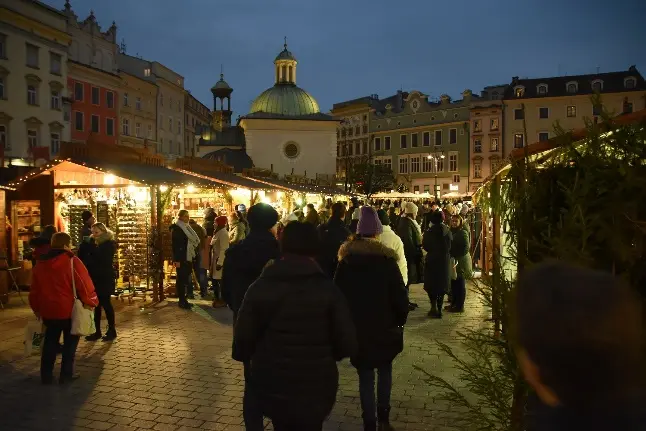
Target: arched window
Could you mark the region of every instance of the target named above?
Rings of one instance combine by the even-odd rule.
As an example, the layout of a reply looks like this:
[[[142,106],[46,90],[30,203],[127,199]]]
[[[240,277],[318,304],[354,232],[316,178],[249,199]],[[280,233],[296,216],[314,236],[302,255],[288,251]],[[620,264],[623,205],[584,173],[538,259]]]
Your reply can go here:
[[[596,80],[592,82],[592,91],[595,92],[601,92],[603,89],[603,81],[601,80]]]
[[[545,84],[541,84],[537,86],[537,94],[540,95],[546,95],[548,91],[548,86]]]
[[[626,89],[634,89],[636,86],[636,79],[632,77],[631,77],[624,79],[624,85]]]
[[[523,97],[525,92],[525,88],[522,86],[517,86],[519,87],[515,87],[514,90],[515,97]]]
[[[568,82],[566,85],[566,89],[567,93],[572,94],[573,94],[577,93],[578,89],[578,84],[575,82]]]
[[[281,81],[284,82],[286,81],[287,75],[287,68],[284,64],[281,68]]]
[[[37,96],[36,87],[30,84],[27,88],[28,104],[31,105],[37,105]]]
[[[288,79],[289,82],[294,82],[293,77],[293,67],[291,66],[289,66],[288,70],[289,74]]]

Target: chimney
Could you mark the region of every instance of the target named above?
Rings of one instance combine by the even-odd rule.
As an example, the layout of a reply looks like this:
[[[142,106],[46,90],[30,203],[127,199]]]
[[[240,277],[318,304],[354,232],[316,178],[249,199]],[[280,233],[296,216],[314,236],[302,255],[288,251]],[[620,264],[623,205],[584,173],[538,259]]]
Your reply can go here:
[[[472,96],[472,91],[469,89],[465,89],[462,93],[462,94],[464,101],[470,101]]]
[[[442,94],[440,97],[441,99],[441,103],[443,104],[447,104],[451,102],[451,100],[450,96],[446,94]]]

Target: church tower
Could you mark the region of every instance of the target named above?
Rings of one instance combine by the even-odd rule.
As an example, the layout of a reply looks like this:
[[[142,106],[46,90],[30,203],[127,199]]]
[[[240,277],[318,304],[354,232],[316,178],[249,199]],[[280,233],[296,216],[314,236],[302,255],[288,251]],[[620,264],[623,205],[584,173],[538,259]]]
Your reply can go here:
[[[294,56],[287,48],[287,39],[285,36],[284,50],[279,53],[274,62],[275,66],[275,85],[279,84],[296,85],[296,70],[297,62]]]
[[[211,89],[213,95],[214,103],[212,126],[216,131],[221,131],[231,126],[231,119],[232,115],[231,106],[231,94],[233,90],[224,80],[224,76],[221,72],[220,79]],[[226,100],[226,110],[225,107],[225,98]]]

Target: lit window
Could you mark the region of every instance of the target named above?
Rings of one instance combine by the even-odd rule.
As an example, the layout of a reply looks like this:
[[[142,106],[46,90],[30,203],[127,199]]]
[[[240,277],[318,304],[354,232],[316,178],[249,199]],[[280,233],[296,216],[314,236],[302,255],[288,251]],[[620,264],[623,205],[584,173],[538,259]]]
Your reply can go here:
[[[521,133],[517,133],[515,134],[514,135],[514,148],[523,148],[524,144],[524,135]]]
[[[149,68],[145,68],[144,71],[144,75],[145,77],[149,77],[151,74],[151,69]]]
[[[538,138],[539,142],[549,141],[549,133],[547,132],[541,132],[538,134]]]
[[[474,163],[474,178],[481,178],[482,176],[482,170],[481,161],[479,160],[475,160]]]
[[[481,132],[482,130],[482,120],[478,119],[479,120],[474,120],[474,132]]]
[[[567,117],[576,117],[576,106],[572,105],[568,105],[566,109],[566,113]]]
[[[38,134],[36,130],[30,129],[27,132],[28,142],[28,146],[31,150],[32,149],[38,146]]]
[[[474,142],[474,153],[481,153],[482,151],[482,143],[481,139],[475,139]]]
[[[457,172],[458,168],[457,169],[458,163],[458,154],[456,153],[450,153],[449,156],[449,172]]]
[[[499,119],[497,118],[492,118],[490,121],[490,130],[493,131],[498,131],[499,129]]]
[[[490,140],[490,151],[495,152],[499,151],[499,138],[497,137],[492,137]]]
[[[520,87],[516,87],[514,90],[515,97],[523,97],[525,92],[525,88],[521,86]]]

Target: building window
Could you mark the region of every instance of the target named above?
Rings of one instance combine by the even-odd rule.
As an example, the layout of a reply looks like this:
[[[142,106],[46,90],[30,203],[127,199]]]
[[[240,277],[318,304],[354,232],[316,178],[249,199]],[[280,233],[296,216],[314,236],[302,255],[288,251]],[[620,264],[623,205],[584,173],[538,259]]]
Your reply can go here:
[[[389,157],[383,159],[383,163],[384,167],[388,169],[388,170],[392,170],[392,159]]]
[[[351,127],[349,127],[347,131],[348,135],[349,136],[353,136],[353,128]]]
[[[50,133],[50,148],[51,154],[58,154],[60,147],[60,134],[56,133]]]
[[[30,44],[26,44],[26,64],[28,67],[37,68],[39,67],[39,48],[36,46]]]
[[[539,110],[539,118],[541,119],[545,119],[549,118],[549,109],[546,107],[540,107]]]
[[[129,106],[129,102],[128,93],[124,93],[123,98],[123,106]]]
[[[418,147],[418,133],[412,133],[411,136],[411,147]]]
[[[363,134],[367,134],[368,132],[368,126],[364,124],[362,127]]]
[[[91,96],[92,104],[95,105],[100,105],[100,89],[97,87],[91,87]]]
[[[362,144],[362,150],[363,154],[368,154],[368,142],[364,140]]]
[[[549,132],[540,132],[538,135],[538,141],[541,142],[548,141],[549,139]]]
[[[495,152],[499,151],[499,138],[497,137],[491,137],[490,140],[490,151]]]
[[[627,78],[624,80],[624,84],[626,89],[634,89],[636,86],[636,82],[635,78],[634,78],[630,77],[632,78]]]
[[[482,132],[482,120],[478,119],[479,120],[474,120],[474,132]]]
[[[449,144],[456,144],[457,142],[457,129],[454,128],[449,130]]]
[[[566,107],[566,113],[567,117],[576,117],[576,106],[572,105],[570,105]]]
[[[594,104],[593,107],[593,116],[600,116],[602,113],[602,105],[600,104]]]
[[[139,138],[140,137],[141,129],[141,123],[137,122],[135,126],[135,136]]]
[[[517,108],[519,109],[514,109],[514,119],[516,120],[520,120],[524,119],[524,110],[521,108]]]
[[[160,129],[164,130],[164,118],[163,114],[160,114]]]
[[[151,69],[149,68],[145,68],[144,71],[144,75],[145,77],[149,77],[151,74]]]
[[[426,131],[427,132],[423,132],[423,146],[426,147],[430,146],[430,132]]]
[[[523,97],[525,92],[525,88],[521,86],[517,87],[514,90],[515,97],[519,97],[517,98]]]
[[[111,118],[107,118],[106,121],[106,135],[109,136],[114,136],[114,119]]]
[[[147,137],[148,139],[152,139],[152,125],[149,124],[147,127]]]
[[[492,92],[491,97],[492,100],[496,100],[499,99],[499,93],[497,91],[493,91],[495,92]]]
[[[28,144],[28,148],[32,149],[38,146],[38,135],[37,131],[33,129],[29,129],[27,132]]]
[[[441,146],[442,144],[442,131],[440,130],[436,130],[435,133],[435,140],[434,142],[435,146]]]
[[[129,134],[129,119],[123,119],[122,122],[122,134],[128,136]]]
[[[27,103],[30,105],[38,105],[37,100],[37,91],[35,86],[31,85],[30,84],[27,88]]]
[[[458,174],[454,175],[453,176],[453,183],[458,184],[460,183],[460,175]]]
[[[456,153],[450,153],[449,156],[449,172],[457,172],[458,168],[457,169],[458,163],[458,154]]]
[[[11,146],[7,138],[8,135],[7,130],[7,126],[5,125],[0,125],[0,149],[9,150],[11,149]]]
[[[58,91],[52,89],[51,94],[51,109],[58,110],[62,109],[61,108],[60,99],[60,95]]]
[[[429,173],[427,172],[432,172],[432,167],[434,163],[431,155],[427,155],[429,156],[422,157],[422,172]]]
[[[420,157],[418,156],[414,156],[416,157],[411,157],[411,173],[419,173],[420,171]]]
[[[481,153],[482,151],[482,143],[481,139],[475,139],[474,142],[474,153]]]
[[[82,103],[84,96],[84,91],[83,84],[79,82],[76,82],[74,86],[74,97],[75,101],[81,101]]]
[[[357,136],[361,134],[361,131],[360,126],[356,126],[355,129],[355,133]]]
[[[0,34],[0,58],[5,59],[7,59],[7,36],[4,34]]]
[[[170,118],[168,120],[168,130],[172,132],[173,128],[173,120],[174,119]]]
[[[482,176],[482,162],[479,160],[475,160],[474,163],[474,175],[473,173],[474,178],[481,178]]]
[[[111,91],[106,91],[106,100],[107,108],[112,109],[114,108],[114,93]]]
[[[181,134],[181,130],[182,126],[181,120],[178,120],[177,123],[177,134]]]
[[[136,110],[141,110],[142,108],[141,102],[141,98],[139,97],[137,97],[136,100]]]
[[[521,133],[517,133],[515,134],[514,135],[514,148],[523,148],[524,144],[524,135]]]
[[[538,95],[546,95],[548,91],[548,89],[547,85],[543,84],[542,84],[537,87],[537,91]]]
[[[566,89],[567,93],[572,94],[573,94],[577,93],[578,89],[578,84],[575,82],[570,82],[566,84]]]
[[[6,99],[5,88],[5,78],[4,76],[0,76],[0,99]]]
[[[361,153],[361,143],[358,141],[356,141],[355,144],[355,153],[356,155],[360,155]]]
[[[91,131],[94,133],[99,133],[99,120],[100,120],[98,115],[92,115],[91,118]]]
[[[62,59],[61,55],[54,53],[50,53],[50,73],[57,75],[61,75],[61,71]]]
[[[601,80],[596,80],[592,82],[592,88],[593,92],[599,93],[600,92],[603,90],[603,81]]]
[[[390,151],[391,149],[391,138],[390,136],[386,136],[385,138],[384,136],[384,150],[386,151]]]
[[[348,142],[348,146],[347,148],[348,152],[348,156],[352,156],[353,154],[353,147],[354,149],[352,142],[350,142],[349,144]]]
[[[490,160],[491,172],[493,174],[497,172],[499,168],[501,159],[497,157],[495,157]]]
[[[493,131],[498,131],[499,129],[499,119],[497,118],[492,118],[490,121],[490,130]]]
[[[423,193],[430,193],[430,184],[429,186],[428,184],[423,186]]]
[[[381,138],[379,137],[375,137],[374,142],[374,147],[375,151],[380,151],[381,149]]]
[[[408,147],[407,140],[407,135],[403,134],[401,135],[400,136],[400,147],[401,149],[405,149]]]
[[[74,113],[74,118],[75,130],[78,131],[83,131],[84,129],[84,116],[82,112],[76,111]]]
[[[407,156],[401,156],[399,159],[399,173],[402,174],[407,174],[408,172],[408,164],[409,160]]]
[[[435,160],[435,164],[436,172],[444,172],[444,156],[442,155],[437,155],[436,153]]]

